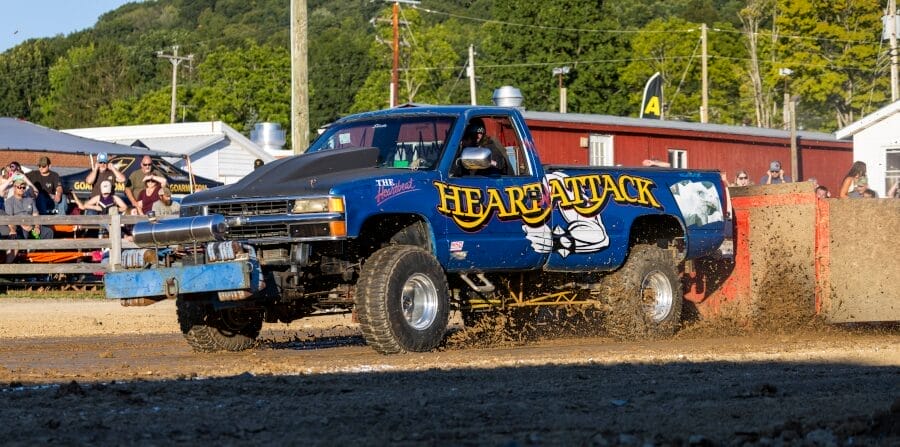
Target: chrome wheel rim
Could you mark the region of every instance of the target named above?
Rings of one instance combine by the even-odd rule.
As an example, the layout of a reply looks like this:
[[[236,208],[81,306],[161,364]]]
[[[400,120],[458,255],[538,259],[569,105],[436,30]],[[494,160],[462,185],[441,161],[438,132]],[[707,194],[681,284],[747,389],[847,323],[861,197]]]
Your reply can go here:
[[[659,271],[652,271],[645,276],[641,285],[641,295],[646,313],[655,324],[664,321],[670,314],[672,310],[674,301],[674,294],[672,285],[665,274]]]
[[[429,328],[435,320],[438,309],[438,294],[435,286],[432,280],[426,275],[418,273],[410,277],[404,284],[400,298],[401,310],[405,320],[411,327],[417,330],[423,330]]]

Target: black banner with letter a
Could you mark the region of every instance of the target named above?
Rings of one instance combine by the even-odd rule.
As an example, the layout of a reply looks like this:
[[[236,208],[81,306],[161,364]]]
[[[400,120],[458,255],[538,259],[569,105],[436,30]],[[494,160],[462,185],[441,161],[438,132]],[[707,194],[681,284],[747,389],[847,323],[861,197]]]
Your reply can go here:
[[[662,119],[662,79],[660,73],[656,72],[648,81],[645,87],[641,105],[640,118],[655,119]]]

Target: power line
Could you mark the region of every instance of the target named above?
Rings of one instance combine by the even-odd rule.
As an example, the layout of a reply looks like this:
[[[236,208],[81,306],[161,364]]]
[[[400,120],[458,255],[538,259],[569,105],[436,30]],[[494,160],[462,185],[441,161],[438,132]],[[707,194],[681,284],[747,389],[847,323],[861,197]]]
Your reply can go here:
[[[877,40],[844,39],[810,36],[790,35],[788,34],[776,33],[769,31],[759,31],[750,34],[760,36],[777,37],[779,38],[795,40],[806,40],[821,41],[841,43],[868,44],[876,44]],[[730,30],[718,28],[710,28],[711,31],[725,33],[746,35],[747,33],[741,30]]]
[[[654,33],[666,33],[668,34],[680,32],[693,32],[697,29],[683,30],[685,31],[676,30],[654,31],[630,30],[593,29],[561,27],[516,23],[490,19],[485,19],[460,15],[446,12],[433,10],[416,6],[414,8],[428,13],[444,15],[451,17],[485,23],[502,25],[507,26],[524,27],[547,30],[560,31],[583,32],[603,33],[624,34],[629,34],[645,32]]]
[[[618,34],[635,34],[639,33],[654,34],[690,33],[699,31],[699,28],[690,28],[682,30],[626,30],[604,29],[582,28],[558,27],[509,22],[493,19],[486,19],[461,15],[419,7],[415,8],[425,12],[478,22],[518,27],[525,27],[539,29],[556,31],[577,32],[605,33]],[[756,35],[775,35],[782,38],[791,39],[814,40],[835,42],[842,43],[852,43],[875,44],[875,40],[838,39],[834,38],[817,37],[783,34],[777,34],[770,32],[763,31],[754,33]],[[719,28],[709,28],[709,30],[724,33],[747,34],[743,31],[739,30],[730,30]]]

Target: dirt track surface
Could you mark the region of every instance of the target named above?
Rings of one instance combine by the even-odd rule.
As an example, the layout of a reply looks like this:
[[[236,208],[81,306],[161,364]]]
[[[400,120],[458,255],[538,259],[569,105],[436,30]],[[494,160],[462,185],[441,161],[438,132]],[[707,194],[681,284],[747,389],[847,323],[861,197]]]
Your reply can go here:
[[[36,443],[168,445],[172,444],[439,445],[900,445],[900,332],[894,327],[830,328],[791,334],[775,332],[724,336],[710,330],[687,330],[674,340],[628,343],[598,337],[553,339],[465,348],[451,342],[439,352],[382,357],[363,344],[354,325],[344,316],[265,326],[260,347],[242,353],[198,354],[191,351],[178,332],[172,301],[141,308],[124,308],[108,301],[0,300],[0,437],[5,445],[32,445]]]

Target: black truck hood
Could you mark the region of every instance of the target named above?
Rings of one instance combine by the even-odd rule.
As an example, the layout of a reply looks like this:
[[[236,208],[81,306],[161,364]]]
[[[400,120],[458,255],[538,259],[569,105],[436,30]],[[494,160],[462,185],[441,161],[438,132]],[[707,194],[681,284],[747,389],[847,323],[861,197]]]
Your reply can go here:
[[[284,158],[258,168],[236,183],[195,193],[185,198],[182,204],[203,203],[210,201],[318,194],[326,194],[333,185],[348,181],[358,180],[369,175],[379,175],[376,167],[378,152],[377,148],[353,148],[328,150]],[[359,170],[372,170],[372,174],[363,174]]]

